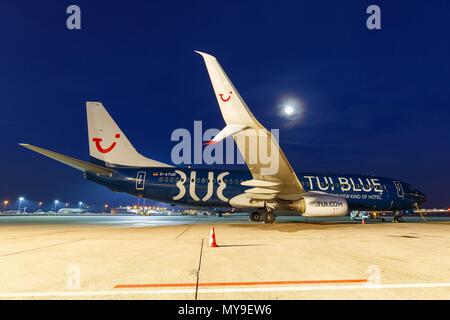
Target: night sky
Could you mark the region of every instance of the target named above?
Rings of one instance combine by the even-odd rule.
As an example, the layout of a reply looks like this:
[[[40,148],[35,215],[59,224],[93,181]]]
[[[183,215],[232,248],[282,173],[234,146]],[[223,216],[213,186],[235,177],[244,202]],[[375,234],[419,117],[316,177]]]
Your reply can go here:
[[[84,179],[82,173],[18,146],[19,141],[29,143],[82,159],[88,160],[88,148],[85,101],[102,101],[108,110],[138,150],[146,156],[170,163],[170,152],[175,143],[170,141],[171,132],[178,127],[193,130],[193,120],[202,120],[204,127],[221,129],[224,125],[202,58],[192,51],[201,50],[216,56],[257,118],[268,128],[280,128],[280,143],[292,165],[298,171],[372,174],[396,178],[410,183],[429,196],[426,207],[450,206],[450,147],[450,37],[449,1],[188,1],[4,1],[0,3],[0,32],[1,36],[0,65],[0,198],[14,200],[20,195],[35,201],[51,202],[55,199],[75,203],[80,200],[97,206],[107,202],[113,205],[134,203],[135,197],[115,193]],[[303,101],[305,113],[296,125],[287,126],[276,109],[289,96]],[[71,4],[80,5],[82,13],[82,30],[73,32],[66,28],[66,7]],[[382,30],[369,31],[366,27],[366,7],[377,3],[382,9]]]

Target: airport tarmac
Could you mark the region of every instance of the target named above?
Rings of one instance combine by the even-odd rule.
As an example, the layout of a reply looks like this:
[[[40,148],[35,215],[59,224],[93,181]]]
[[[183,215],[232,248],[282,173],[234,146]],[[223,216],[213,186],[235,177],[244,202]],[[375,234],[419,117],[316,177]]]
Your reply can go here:
[[[405,223],[377,222],[362,225],[347,218],[328,220],[310,219],[306,224],[302,218],[282,218],[272,225],[249,222],[246,216],[203,217],[160,216],[154,217],[128,216],[8,216],[0,216],[0,299],[410,299],[450,299],[450,218],[428,218],[426,223],[417,218],[407,218]],[[211,226],[215,226],[219,248],[208,248],[208,239]]]

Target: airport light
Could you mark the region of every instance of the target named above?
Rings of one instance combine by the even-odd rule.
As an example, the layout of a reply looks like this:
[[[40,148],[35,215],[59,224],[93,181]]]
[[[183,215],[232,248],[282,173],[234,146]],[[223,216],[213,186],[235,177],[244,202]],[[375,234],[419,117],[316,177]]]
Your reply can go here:
[[[83,202],[81,201],[78,202],[79,207],[80,209],[83,205]]]
[[[20,213],[22,202],[25,200],[24,197],[19,197],[19,204],[18,213]]]
[[[59,200],[55,200],[54,203],[54,212],[56,212],[57,206],[59,204]]]
[[[3,211],[6,211],[6,207],[9,203],[9,200],[4,200],[3,203]]]
[[[39,208],[42,207],[43,203],[41,200],[38,204]]]
[[[65,207],[68,207],[69,203],[65,203]]]

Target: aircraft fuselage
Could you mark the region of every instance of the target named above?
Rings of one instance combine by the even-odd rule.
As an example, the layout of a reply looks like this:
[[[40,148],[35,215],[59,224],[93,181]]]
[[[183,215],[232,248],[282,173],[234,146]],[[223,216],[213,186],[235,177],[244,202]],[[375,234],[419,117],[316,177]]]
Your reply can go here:
[[[218,207],[225,208],[230,207],[229,200],[243,193],[251,187],[242,186],[241,182],[252,179],[250,172],[245,170],[202,169],[178,168],[156,168],[114,168],[114,174],[107,176],[86,173],[86,178],[118,192],[122,192],[153,200],[174,204],[198,207]],[[296,173],[305,191],[321,192],[345,198],[350,210],[385,211],[393,211],[413,209],[425,201],[425,196],[408,184],[394,179],[373,176],[340,174]]]

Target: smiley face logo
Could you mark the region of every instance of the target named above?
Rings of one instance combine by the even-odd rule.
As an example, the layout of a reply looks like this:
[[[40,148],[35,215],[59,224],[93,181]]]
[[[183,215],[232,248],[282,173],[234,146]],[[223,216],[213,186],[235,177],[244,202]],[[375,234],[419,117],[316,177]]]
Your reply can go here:
[[[219,96],[223,102],[227,102],[229,101],[231,97],[232,91],[229,91],[229,94],[227,98],[224,97],[224,94],[219,94]]]
[[[108,153],[113,150],[117,143],[115,142],[112,143],[109,147],[105,148],[104,148],[101,146],[102,138],[93,138],[92,141],[95,142],[96,147],[98,151],[105,154]],[[116,140],[120,138],[120,134],[116,132],[115,136]]]

